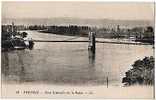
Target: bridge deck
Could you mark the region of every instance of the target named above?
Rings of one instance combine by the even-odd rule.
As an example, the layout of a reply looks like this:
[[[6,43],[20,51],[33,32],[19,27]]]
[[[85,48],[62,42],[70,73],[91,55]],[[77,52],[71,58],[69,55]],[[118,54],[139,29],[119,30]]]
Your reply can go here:
[[[96,41],[96,43],[105,43],[118,44],[122,44],[135,45],[151,45],[149,43],[145,43],[135,42],[119,42],[105,41]],[[70,40],[71,41],[61,40],[63,41],[59,40],[61,41],[55,40],[31,40],[34,42],[90,42],[87,40],[76,41],[72,41]]]

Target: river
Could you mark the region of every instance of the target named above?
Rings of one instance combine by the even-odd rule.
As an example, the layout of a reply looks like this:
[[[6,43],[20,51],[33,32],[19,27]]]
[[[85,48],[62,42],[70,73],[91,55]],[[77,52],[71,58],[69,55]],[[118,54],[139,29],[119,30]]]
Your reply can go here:
[[[5,83],[14,83],[19,84],[23,83],[52,84],[59,85],[63,84],[72,85],[106,85],[106,80],[108,77],[108,82],[110,86],[122,86],[122,79],[125,75],[125,72],[130,69],[132,64],[138,59],[142,59],[146,56],[153,56],[153,49],[151,45],[136,45],[118,44],[96,43],[96,50],[95,57],[91,57],[88,51],[88,43],[86,42],[82,43],[78,42],[74,43],[74,42],[63,43],[51,42],[35,42],[34,49],[32,50],[22,50],[6,52],[2,52],[2,81]],[[88,38],[83,37],[77,38],[70,36],[57,35],[53,34],[40,33],[36,31],[27,31],[29,37],[40,40],[66,40],[70,39],[77,40],[88,40]]]

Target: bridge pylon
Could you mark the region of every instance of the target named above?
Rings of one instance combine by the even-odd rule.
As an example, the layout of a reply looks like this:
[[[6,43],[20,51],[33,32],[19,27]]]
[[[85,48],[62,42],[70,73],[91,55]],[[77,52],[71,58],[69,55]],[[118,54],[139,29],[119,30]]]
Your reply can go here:
[[[96,41],[95,36],[95,32],[89,32],[88,37],[89,37],[89,41],[88,50],[93,51],[91,52],[95,53],[96,47]]]

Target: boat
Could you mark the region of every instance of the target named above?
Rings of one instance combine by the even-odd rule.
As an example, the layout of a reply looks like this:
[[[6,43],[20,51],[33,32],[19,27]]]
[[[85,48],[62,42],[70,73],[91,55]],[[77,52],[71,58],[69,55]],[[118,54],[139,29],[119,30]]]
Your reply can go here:
[[[18,50],[28,49],[32,49],[34,45],[34,42],[31,40],[33,39],[27,40],[24,39],[26,38],[28,34],[25,32],[18,32],[14,25],[14,23],[12,23],[12,25],[7,26],[3,26],[2,29],[2,39],[3,37],[2,42],[2,51]]]

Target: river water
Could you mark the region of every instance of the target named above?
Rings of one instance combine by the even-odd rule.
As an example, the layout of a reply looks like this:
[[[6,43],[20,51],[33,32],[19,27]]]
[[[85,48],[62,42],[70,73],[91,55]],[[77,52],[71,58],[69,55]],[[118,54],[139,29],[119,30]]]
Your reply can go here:
[[[88,50],[88,42],[83,43],[77,42],[76,43],[72,42],[65,43],[47,42],[36,42],[33,50],[22,50],[6,52],[2,52],[2,80],[3,82],[20,84],[25,83],[52,84],[59,85],[63,84],[72,85],[106,85],[106,79],[108,78],[109,85],[116,86],[120,86],[122,82],[122,78],[124,77],[126,71],[131,68],[131,66],[134,62],[134,61],[138,59],[142,59],[146,56],[153,56],[153,49],[151,45],[136,45],[118,44],[96,43],[96,52],[94,57]],[[29,37],[40,40],[66,40],[70,39],[77,40],[88,40],[88,38],[83,37],[77,38],[70,36],[57,35],[53,34],[40,33],[36,31],[27,31]]]

